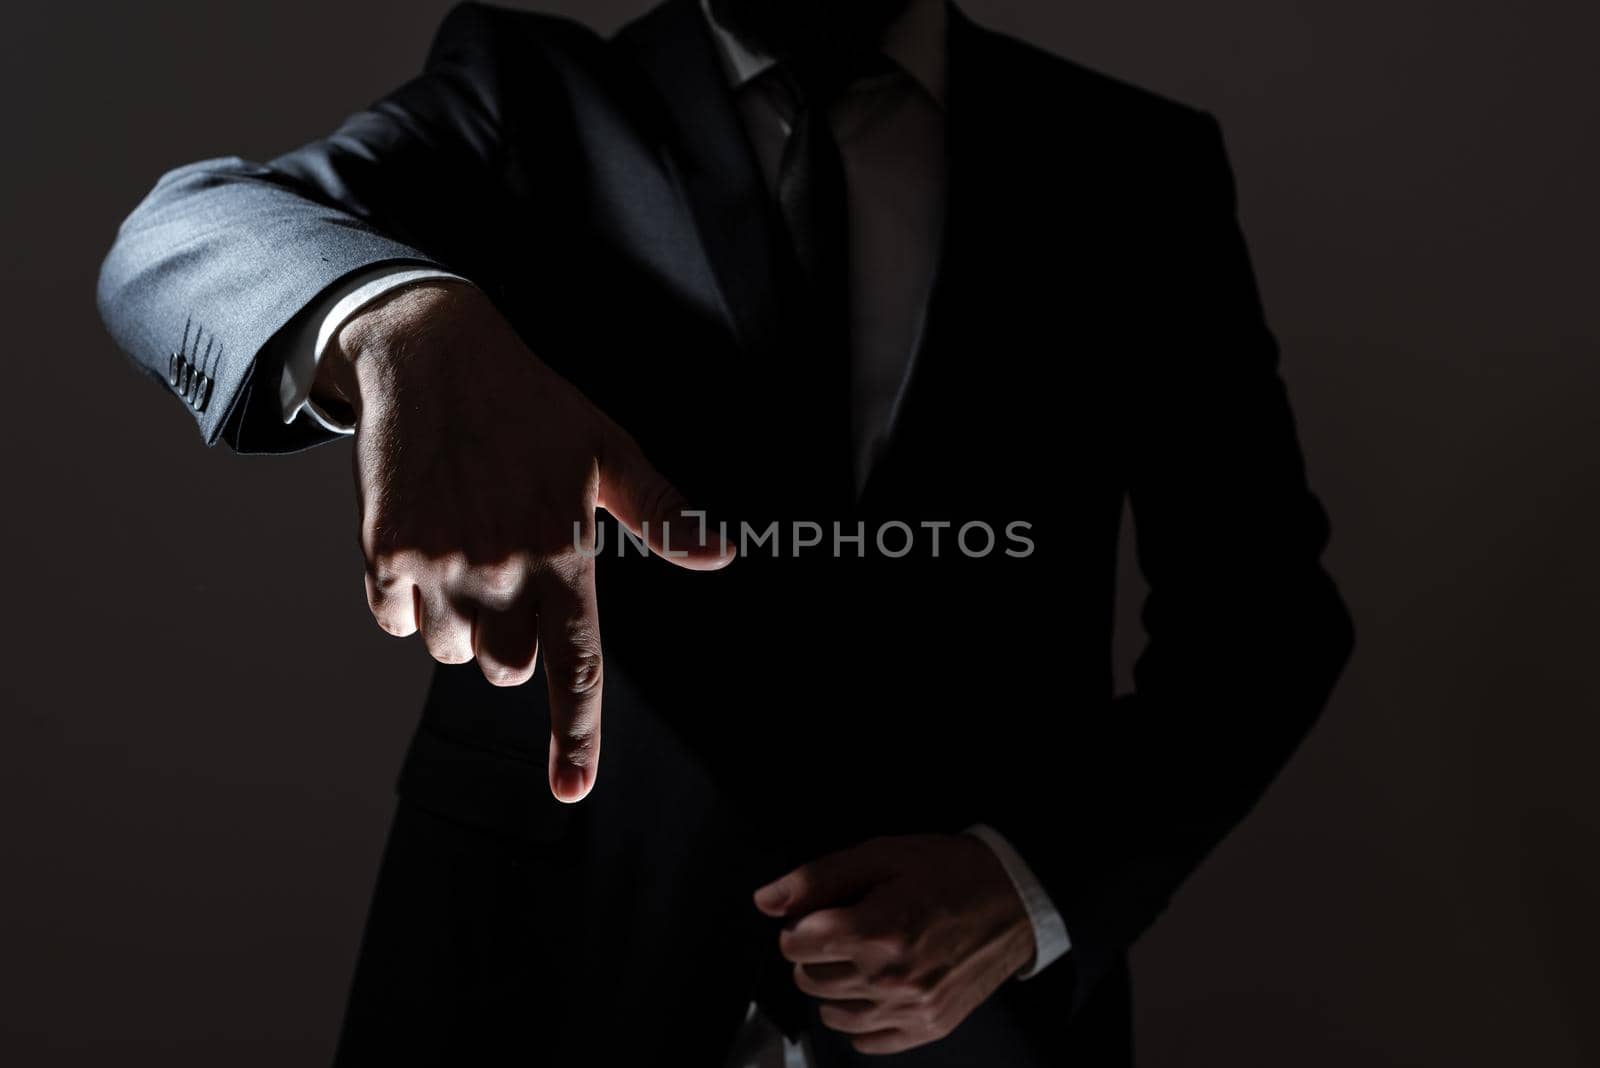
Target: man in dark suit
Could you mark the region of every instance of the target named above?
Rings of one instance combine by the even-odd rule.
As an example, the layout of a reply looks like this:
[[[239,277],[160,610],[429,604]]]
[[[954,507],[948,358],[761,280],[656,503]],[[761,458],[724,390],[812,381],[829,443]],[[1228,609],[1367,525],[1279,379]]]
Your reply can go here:
[[[846,1064],[879,1053],[917,1064],[1119,1064],[1131,1061],[1125,952],[1208,851],[1244,816],[1314,720],[1350,651],[1350,620],[1319,562],[1328,524],[1307,483],[1235,214],[1232,180],[1214,120],[979,27],[945,1],[669,0],[607,40],[565,19],[463,4],[441,26],[423,74],[320,139],[266,164],[211,159],[167,173],[121,229],[101,273],[100,310],[121,347],[187,405],[208,444],[282,452],[353,434],[368,602],[386,631],[421,635],[439,666],[408,759],[339,1048],[340,1063]],[[1112,696],[1109,662],[1116,542],[1124,501],[1131,502],[1149,594],[1134,693]]]

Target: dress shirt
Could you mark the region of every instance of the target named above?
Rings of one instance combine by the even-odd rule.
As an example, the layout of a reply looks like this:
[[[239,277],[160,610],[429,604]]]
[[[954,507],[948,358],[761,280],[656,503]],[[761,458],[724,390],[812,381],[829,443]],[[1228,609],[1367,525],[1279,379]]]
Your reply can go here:
[[[860,488],[892,429],[901,395],[918,350],[937,266],[945,216],[948,167],[945,155],[946,11],[942,0],[913,0],[886,31],[882,49],[894,69],[853,83],[834,104],[829,117],[844,162],[848,197],[851,370],[855,481]],[[436,268],[382,263],[331,286],[293,327],[271,343],[264,365],[281,362],[280,397],[284,422],[306,416],[333,432],[350,434],[355,429],[321,409],[309,396],[319,363],[340,328],[352,316],[395,288],[431,281],[471,282]],[[790,99],[776,80],[774,59],[753,52],[720,26],[700,0],[734,99],[770,191],[774,191],[790,118]],[[1058,910],[1017,851],[992,827],[977,825],[967,829],[992,849],[1024,904],[1034,935],[1035,957],[1017,978],[1028,979],[1069,951],[1072,943]],[[752,1003],[727,1068],[809,1068],[814,1063],[805,1041],[790,1042]]]

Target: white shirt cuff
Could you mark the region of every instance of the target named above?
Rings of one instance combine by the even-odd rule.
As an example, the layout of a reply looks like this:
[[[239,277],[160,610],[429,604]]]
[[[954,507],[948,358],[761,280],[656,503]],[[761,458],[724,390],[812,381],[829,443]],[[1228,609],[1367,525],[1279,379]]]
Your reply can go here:
[[[319,364],[339,330],[351,318],[368,305],[397,288],[431,280],[468,281],[460,276],[436,268],[385,264],[355,273],[324,291],[301,323],[282,339],[283,357],[279,390],[283,422],[291,423],[303,412],[328,431],[344,434],[354,433],[354,427],[335,418],[318,406],[310,397]]]
[[[978,824],[968,828],[966,832],[980,839],[994,852],[1021,899],[1033,931],[1035,951],[1033,962],[1015,977],[1019,979],[1029,979],[1070,951],[1071,942],[1063,919],[1039,881],[1017,852],[1001,834],[985,824]]]

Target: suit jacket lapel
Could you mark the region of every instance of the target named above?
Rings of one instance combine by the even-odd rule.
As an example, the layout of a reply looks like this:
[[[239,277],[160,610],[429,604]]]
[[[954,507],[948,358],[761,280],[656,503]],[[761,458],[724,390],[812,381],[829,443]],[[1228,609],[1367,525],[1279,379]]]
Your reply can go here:
[[[695,0],[668,0],[618,32],[617,41],[631,52],[661,102],[668,163],[673,169],[692,210],[730,322],[743,347],[752,353],[772,349],[780,337],[774,256],[778,237],[765,183],[726,81],[716,47]]]
[[[657,94],[663,153],[687,199],[719,288],[727,318],[744,352],[776,356],[784,351],[783,309],[778,280],[782,238],[761,170],[728,87],[719,56],[696,0],[667,0],[618,32],[617,43],[632,53],[648,87]],[[984,111],[997,105],[988,50],[988,33],[950,3],[948,7],[947,147],[950,166],[945,230],[923,326],[894,408],[885,447],[869,475],[861,499],[881,493],[892,480],[901,429],[919,421],[912,417],[927,404],[940,404],[941,381],[950,371],[952,334],[960,328],[963,295],[983,286],[985,262],[994,243],[986,206],[996,194],[990,175],[1004,172],[1003,139],[990,135]]]

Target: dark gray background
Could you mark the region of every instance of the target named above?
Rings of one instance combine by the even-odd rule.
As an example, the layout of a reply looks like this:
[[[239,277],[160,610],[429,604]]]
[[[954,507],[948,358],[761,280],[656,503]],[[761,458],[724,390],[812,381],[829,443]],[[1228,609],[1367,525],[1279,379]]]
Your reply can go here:
[[[1322,725],[1258,813],[1206,866],[1137,953],[1139,1040],[1145,1065],[1569,1065],[1599,1063],[1600,858],[1594,547],[1600,539],[1595,189],[1600,189],[1596,5],[1538,0],[1510,3],[1119,0],[1115,3],[965,2],[979,19],[1218,114],[1228,134],[1247,228],[1316,484],[1335,518],[1329,560],[1359,619],[1358,655]],[[10,1064],[276,1065],[323,1062],[329,1052],[391,801],[389,788],[429,667],[420,646],[384,638],[368,621],[361,590],[346,446],[275,460],[205,450],[171,397],[135,376],[102,333],[93,306],[93,276],[115,225],[166,167],[213,154],[265,158],[311,137],[414,72],[444,3],[165,2],[13,6],[6,15],[3,204],[5,563],[0,909],[0,1059]],[[610,27],[639,3],[550,3]],[[1039,113],[1038,136],[1053,137],[1059,115]]]

